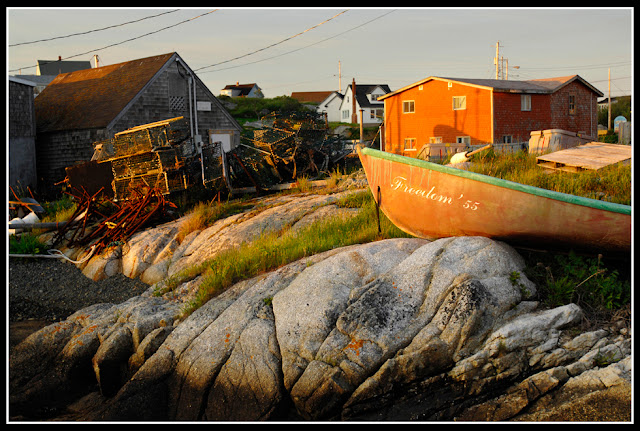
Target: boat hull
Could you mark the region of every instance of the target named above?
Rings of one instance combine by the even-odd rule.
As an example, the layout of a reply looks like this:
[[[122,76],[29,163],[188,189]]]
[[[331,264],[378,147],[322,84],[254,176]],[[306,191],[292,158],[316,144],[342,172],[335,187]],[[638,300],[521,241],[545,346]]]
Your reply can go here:
[[[631,248],[631,206],[594,200],[541,189],[445,166],[366,148],[358,148],[358,153],[376,202],[385,214],[397,227],[414,236],[431,239],[456,236],[483,236],[526,247],[550,249],[571,249],[592,252],[629,252]]]

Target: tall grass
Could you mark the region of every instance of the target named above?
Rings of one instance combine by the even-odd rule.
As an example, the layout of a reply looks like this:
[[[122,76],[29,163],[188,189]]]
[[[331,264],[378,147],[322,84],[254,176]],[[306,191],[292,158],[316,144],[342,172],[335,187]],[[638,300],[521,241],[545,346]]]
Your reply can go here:
[[[222,218],[241,212],[246,208],[244,203],[237,201],[229,201],[225,202],[207,202],[200,202],[193,207],[188,213],[189,217],[185,219],[180,228],[177,239],[180,243],[190,233],[194,231],[203,229],[210,226],[216,221]]]
[[[619,164],[608,166],[597,171],[587,170],[577,173],[561,171],[546,173],[537,164],[536,155],[521,151],[515,153],[501,154],[496,154],[492,149],[475,156],[469,170],[475,172],[541,188],[584,197],[631,205],[631,166]]]
[[[211,259],[168,280],[163,289],[156,292],[157,296],[163,294],[185,281],[200,275],[204,277],[195,299],[184,308],[182,316],[187,316],[206,302],[237,282],[277,268],[302,258],[343,246],[370,242],[381,239],[410,236],[396,227],[380,212],[380,231],[378,230],[377,207],[369,190],[360,192],[338,203],[339,206],[362,208],[358,215],[345,219],[338,217],[321,220],[294,233],[288,232],[273,232],[265,234],[253,242],[244,244],[238,248],[225,251]]]

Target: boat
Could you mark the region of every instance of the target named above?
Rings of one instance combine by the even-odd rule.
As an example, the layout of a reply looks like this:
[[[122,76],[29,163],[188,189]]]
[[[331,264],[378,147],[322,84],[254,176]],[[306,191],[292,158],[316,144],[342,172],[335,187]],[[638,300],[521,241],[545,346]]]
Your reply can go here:
[[[631,206],[581,197],[539,188],[468,171],[360,146],[357,150],[376,203],[386,216],[400,229],[416,237],[430,239],[460,236],[483,236],[522,247],[540,250],[571,250],[588,253],[631,253]]]

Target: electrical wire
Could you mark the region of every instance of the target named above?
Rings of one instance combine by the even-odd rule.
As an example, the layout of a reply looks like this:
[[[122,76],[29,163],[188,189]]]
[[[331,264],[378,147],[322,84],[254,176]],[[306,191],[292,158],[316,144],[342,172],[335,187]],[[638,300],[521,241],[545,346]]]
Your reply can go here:
[[[531,71],[536,70],[561,70],[582,69],[580,70],[592,69],[610,67],[622,66],[632,64],[629,62],[619,62],[617,63],[609,63],[597,64],[578,66],[568,66],[544,68],[526,67],[522,66],[519,68]]]
[[[213,10],[205,13],[169,26],[132,38],[100,48],[94,49],[81,53],[66,57],[60,60],[65,60],[88,54],[94,52],[106,49],[115,46],[119,45],[151,35],[177,26],[194,20],[199,18],[210,14],[217,11],[218,9]],[[31,66],[9,70],[9,72],[13,72],[38,66],[36,65]]]
[[[158,14],[149,16],[132,21],[127,22],[120,24],[113,25],[97,29],[87,31],[83,32],[75,33],[63,36],[59,36],[46,39],[42,39],[33,41],[19,43],[13,44],[9,44],[8,47],[12,47],[43,42],[72,37],[74,36],[83,35],[95,32],[103,31],[109,29],[119,27],[138,22],[148,19],[172,13],[179,11],[179,8],[171,11],[165,12]]]
[[[197,71],[229,62],[252,55],[285,42],[299,36],[320,26],[330,21],[347,12],[349,10],[345,10],[330,18],[303,31],[299,33],[272,44],[265,47],[234,58],[217,63],[195,69],[193,71]]]
[[[332,36],[306,46],[302,47],[270,57],[259,60],[225,68],[206,71],[199,73],[201,74],[220,71],[236,68],[257,63],[269,60],[276,58],[299,51],[321,43],[331,39],[335,38],[351,31],[355,30],[368,24],[384,17],[395,11],[396,10],[392,10],[357,26]]]

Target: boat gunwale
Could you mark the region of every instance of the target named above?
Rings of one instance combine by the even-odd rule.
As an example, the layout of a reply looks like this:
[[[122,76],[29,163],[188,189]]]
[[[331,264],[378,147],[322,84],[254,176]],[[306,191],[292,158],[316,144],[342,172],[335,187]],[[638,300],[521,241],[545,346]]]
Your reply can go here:
[[[390,161],[418,167],[435,171],[505,188],[552,199],[568,203],[622,214],[631,215],[631,206],[612,202],[602,201],[541,188],[469,171],[442,165],[422,160],[382,151],[367,147],[362,147],[357,150],[365,155]]]

